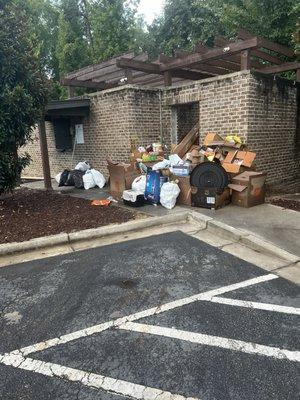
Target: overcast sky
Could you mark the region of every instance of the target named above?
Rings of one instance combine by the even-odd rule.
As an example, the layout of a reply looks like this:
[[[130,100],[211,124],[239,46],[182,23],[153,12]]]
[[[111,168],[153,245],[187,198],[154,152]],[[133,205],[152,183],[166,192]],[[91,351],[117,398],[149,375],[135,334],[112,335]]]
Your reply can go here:
[[[160,14],[163,8],[164,0],[140,0],[140,4],[138,10],[139,14],[143,14],[147,23],[150,24],[156,16]]]

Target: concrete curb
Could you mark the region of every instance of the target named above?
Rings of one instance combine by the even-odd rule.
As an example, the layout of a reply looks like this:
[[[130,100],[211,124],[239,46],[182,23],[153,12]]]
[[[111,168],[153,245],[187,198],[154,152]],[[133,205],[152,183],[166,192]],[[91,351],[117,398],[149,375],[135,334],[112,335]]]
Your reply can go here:
[[[5,244],[0,244],[0,256],[16,253],[25,252],[36,249],[48,247],[52,247],[58,245],[62,245],[68,243],[69,239],[67,233],[62,233],[60,234],[37,238],[22,242],[16,242]]]
[[[155,226],[171,224],[177,222],[187,221],[188,216],[189,212],[181,212],[159,217],[154,217],[146,219],[134,221],[130,221],[126,223],[117,225],[110,225],[98,228],[85,230],[72,233],[69,234],[69,242],[71,243],[88,239],[100,238],[101,237],[128,232]]]
[[[250,234],[245,231],[241,230],[228,225],[220,221],[214,220],[210,220],[209,222],[208,220],[208,225],[207,229],[213,233],[214,233],[222,237],[236,241],[238,241],[244,236],[246,236]]]
[[[253,234],[249,234],[248,236],[241,237],[240,242],[254,250],[266,253],[272,255],[273,255],[291,262],[292,263],[294,263],[300,260],[300,257],[297,256],[286,251],[286,250],[282,249],[270,242],[269,242],[262,238],[254,235]]]
[[[84,230],[68,234],[66,233],[33,239],[25,242],[19,242],[4,244],[0,244],[0,257],[17,253],[27,252],[33,250],[61,245],[69,245],[77,242],[140,230],[152,227],[190,221],[196,223],[199,229],[205,229],[221,237],[232,240],[256,251],[277,257],[292,263],[297,263],[300,259],[299,257],[257,236],[250,232],[238,229],[209,217],[194,211],[181,211],[183,212],[174,213],[159,217],[153,217],[146,219],[132,221],[122,224],[117,224],[105,226],[93,229]]]
[[[67,233],[63,233],[55,235],[32,239],[28,241],[3,244],[0,244],[0,256],[9,255],[9,254],[25,252],[42,248],[51,247],[58,245],[62,245],[71,244],[75,242],[96,238],[133,231],[150,227],[165,225],[180,222],[187,221],[189,213],[188,211],[184,212],[179,212],[160,217],[153,217],[146,219],[130,221],[126,223],[110,225],[92,229],[83,230],[68,234]]]

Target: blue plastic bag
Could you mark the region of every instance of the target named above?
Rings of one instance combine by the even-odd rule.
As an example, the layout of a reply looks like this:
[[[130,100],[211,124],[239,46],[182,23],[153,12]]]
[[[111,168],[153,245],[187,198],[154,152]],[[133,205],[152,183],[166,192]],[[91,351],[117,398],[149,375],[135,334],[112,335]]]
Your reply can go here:
[[[158,204],[160,200],[161,177],[161,173],[158,171],[151,171],[147,173],[146,180],[145,198],[149,201],[155,204]]]

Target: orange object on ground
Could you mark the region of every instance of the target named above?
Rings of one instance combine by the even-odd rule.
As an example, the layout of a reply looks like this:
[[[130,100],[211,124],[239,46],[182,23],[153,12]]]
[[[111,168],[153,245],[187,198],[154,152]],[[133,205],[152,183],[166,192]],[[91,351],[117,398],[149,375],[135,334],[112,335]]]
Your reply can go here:
[[[96,206],[110,206],[108,205],[112,202],[110,200],[106,199],[102,199],[98,200],[93,200],[91,203],[91,205]]]

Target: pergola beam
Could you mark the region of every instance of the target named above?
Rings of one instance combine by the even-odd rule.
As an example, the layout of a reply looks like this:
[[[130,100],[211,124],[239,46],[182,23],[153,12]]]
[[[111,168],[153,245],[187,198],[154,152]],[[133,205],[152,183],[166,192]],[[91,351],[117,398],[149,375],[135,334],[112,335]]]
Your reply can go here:
[[[95,89],[99,89],[101,90],[109,88],[107,87],[108,85],[104,82],[86,81],[82,81],[74,78],[72,79],[65,78],[61,78],[60,83],[65,86],[74,87],[82,87]]]
[[[263,38],[259,37],[259,39],[261,42],[261,47],[265,48],[272,51],[282,54],[288,57],[293,57],[295,56],[294,51],[287,47],[277,43],[268,40]],[[248,40],[253,35],[244,29],[241,28],[237,30],[237,34],[239,38]],[[282,62],[279,58],[278,61]],[[269,61],[275,63],[277,62],[271,61]]]
[[[229,40],[221,36],[216,36],[214,40],[214,42],[215,46],[219,47],[223,47],[232,43],[234,43]],[[232,62],[236,62],[239,67],[238,69],[240,70],[241,68],[241,58],[239,54],[235,54],[235,55],[230,56],[230,59],[228,56],[228,60],[231,60]],[[264,65],[262,64],[257,60],[253,60],[252,58],[251,62],[251,66],[254,67],[259,68]],[[256,49],[251,49],[251,55],[255,55],[253,54],[258,50]]]
[[[65,78],[71,79],[80,77],[89,73],[95,72],[107,67],[116,65],[115,64],[117,59],[121,57],[124,58],[132,58],[136,57],[134,52],[129,52],[121,55],[99,63],[87,66],[77,70],[71,72],[65,75]]]
[[[191,65],[190,64],[189,68],[198,70],[200,72],[213,76],[222,75],[228,73],[228,71],[231,72],[229,68],[225,69],[219,66],[210,65],[207,63],[196,63]],[[177,50],[175,53],[177,57],[175,58],[167,58],[163,55],[165,57],[160,57],[160,61],[166,64],[171,62],[176,59],[179,59],[184,58],[192,53],[185,51],[181,50]]]
[[[265,52],[265,51],[257,49],[254,49],[252,52],[253,55],[265,61],[267,61],[271,63],[277,64],[279,65],[283,63],[284,61],[277,57]],[[238,38],[242,39],[243,40],[249,39],[251,36],[251,34],[245,30],[243,29],[238,29],[237,34]]]
[[[118,68],[129,68],[133,70],[142,71],[146,73],[153,74],[161,74],[160,65],[149,62],[145,62],[131,59],[121,58],[117,60],[116,64]]]
[[[226,60],[219,60],[221,59],[215,60],[208,60],[206,64],[216,66],[226,69],[235,71],[239,71],[240,69],[240,64],[237,60],[238,55],[232,55],[234,56],[227,57]],[[200,43],[197,43],[194,48],[194,52],[201,53],[201,54],[206,53],[206,52],[212,48],[210,48]]]
[[[126,59],[122,59],[117,60],[117,66],[120,68],[129,68],[133,70],[142,71],[146,73],[153,74],[164,75],[164,68],[162,70],[162,66],[165,67],[167,64],[160,65],[158,64],[147,62],[132,60]],[[209,74],[205,74],[200,72],[186,70],[176,68],[178,69],[172,69],[171,76],[175,77],[192,80],[196,80],[203,79],[209,77]]]
[[[241,70],[250,70],[251,68],[251,51],[247,49],[248,50],[243,50],[241,53]]]
[[[281,65],[271,66],[266,67],[256,70],[259,72],[267,74],[275,74],[288,71],[296,71],[300,70],[300,62],[288,62],[290,63],[285,63]]]
[[[260,42],[255,36],[254,38],[244,41],[237,43],[233,43],[223,48],[215,48],[210,50],[205,53],[201,54],[200,53],[192,54],[182,59],[176,60],[170,63],[161,66],[161,70],[164,71],[179,68],[189,67],[192,64],[209,60],[213,60],[219,58],[223,58],[229,55],[239,53],[244,50],[255,48],[260,46]]]

